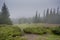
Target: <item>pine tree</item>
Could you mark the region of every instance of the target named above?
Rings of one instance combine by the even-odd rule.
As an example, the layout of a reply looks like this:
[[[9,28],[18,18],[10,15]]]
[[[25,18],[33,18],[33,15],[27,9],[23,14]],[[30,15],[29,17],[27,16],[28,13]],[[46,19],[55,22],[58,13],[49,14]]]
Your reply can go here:
[[[46,22],[46,18],[45,11],[44,9],[43,16],[43,22],[45,23]]]
[[[59,14],[59,6],[57,9],[57,14]]]
[[[38,23],[40,23],[41,22],[40,13],[39,14],[38,19]]]
[[[53,15],[55,15],[56,14],[55,7],[53,10]]]
[[[33,20],[34,23],[38,23],[38,15],[37,14],[38,12],[36,10],[36,14]]]
[[[47,9],[46,16],[49,16],[49,9]]]
[[[46,12],[46,20],[47,24],[49,22],[48,18],[49,20],[49,7]]]
[[[53,11],[53,15],[52,20],[53,18],[53,23],[55,24],[57,19],[56,18],[56,12],[54,7]]]
[[[0,25],[2,22],[1,11],[0,14]]]
[[[35,23],[37,23],[37,22],[38,16],[37,18],[38,14],[37,16],[37,10],[36,12],[35,19]]]
[[[60,17],[59,10],[59,6],[57,9],[57,13],[56,16],[57,14],[56,18],[57,20],[56,19],[57,22],[55,23],[60,24]]]
[[[52,8],[50,10],[50,16],[52,16],[53,15]]]
[[[52,7],[50,10],[49,19],[49,23],[53,23],[53,16]]]
[[[1,18],[1,23],[0,24],[12,24],[12,23],[9,17],[10,16],[9,13],[8,9],[5,3],[4,3],[1,10],[1,16],[0,14]]]

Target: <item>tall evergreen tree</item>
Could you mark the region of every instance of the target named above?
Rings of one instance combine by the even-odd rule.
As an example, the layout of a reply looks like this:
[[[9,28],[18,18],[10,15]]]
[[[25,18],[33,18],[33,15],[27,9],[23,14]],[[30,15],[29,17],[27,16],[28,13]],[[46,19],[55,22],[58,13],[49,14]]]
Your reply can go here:
[[[54,7],[53,11],[53,15],[52,20],[53,18],[53,23],[56,23],[56,19],[57,21],[56,16],[56,11]]]
[[[46,12],[46,21],[48,24],[49,13],[49,7]]]
[[[0,24],[12,24],[12,23],[9,17],[10,16],[9,13],[8,9],[5,3],[4,3],[1,10],[1,16],[0,14],[1,18],[1,23]]]
[[[38,23],[42,22],[41,21],[40,12],[38,18]]]
[[[53,10],[53,15],[55,15],[56,14],[55,7]]]
[[[49,17],[49,23],[53,23],[53,12],[51,7]]]
[[[45,15],[45,11],[44,9],[43,16],[43,17],[47,16]]]
[[[59,14],[59,6],[57,9],[57,14]]]
[[[53,15],[52,8],[50,10],[50,16],[52,16]]]
[[[36,14],[33,20],[34,23],[38,23],[38,15],[37,14],[38,12],[36,10]]]
[[[1,15],[1,11],[0,14],[0,25],[2,21],[1,19],[2,19]]]
[[[59,6],[57,9],[57,13],[56,16],[57,14],[56,18],[57,20],[56,19],[57,22],[55,23],[60,24],[60,17]]]
[[[46,18],[45,11],[44,9],[43,16],[43,22],[45,23],[46,22]]]
[[[37,11],[36,11],[35,19],[35,23],[37,23],[38,19],[37,21],[38,18],[37,12],[38,13]]]
[[[46,14],[46,16],[49,16],[49,9],[48,7]]]

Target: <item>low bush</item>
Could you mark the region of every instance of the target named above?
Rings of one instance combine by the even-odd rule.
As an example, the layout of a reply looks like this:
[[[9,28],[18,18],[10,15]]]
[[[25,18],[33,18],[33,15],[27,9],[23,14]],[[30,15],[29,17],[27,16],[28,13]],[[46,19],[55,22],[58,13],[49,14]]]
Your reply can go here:
[[[56,27],[52,29],[52,33],[58,35],[60,35],[60,26],[58,27]]]
[[[15,37],[14,38],[18,36],[21,36],[22,34],[21,29],[17,27],[9,26],[2,27],[4,26],[0,27],[0,40],[6,40],[11,37],[11,38]]]
[[[35,34],[46,34],[52,31],[50,31],[50,30],[44,27],[28,27],[24,29],[25,34],[26,33]]]

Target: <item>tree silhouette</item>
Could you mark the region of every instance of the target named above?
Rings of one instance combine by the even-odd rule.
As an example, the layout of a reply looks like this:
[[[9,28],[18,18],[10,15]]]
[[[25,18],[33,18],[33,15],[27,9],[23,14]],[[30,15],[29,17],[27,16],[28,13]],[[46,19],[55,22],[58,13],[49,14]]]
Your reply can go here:
[[[12,24],[12,23],[9,17],[10,16],[9,13],[8,9],[5,3],[4,3],[2,7],[0,17],[1,15],[0,20],[0,24]]]

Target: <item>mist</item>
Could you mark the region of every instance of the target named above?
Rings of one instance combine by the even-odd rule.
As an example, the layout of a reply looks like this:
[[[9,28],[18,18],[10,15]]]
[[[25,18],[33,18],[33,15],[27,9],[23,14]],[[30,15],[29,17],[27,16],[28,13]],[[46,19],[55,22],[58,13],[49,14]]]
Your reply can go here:
[[[43,15],[43,11],[47,9],[47,8],[51,8],[49,9],[53,8],[57,8],[59,5],[60,7],[59,3],[60,5],[60,0],[7,0],[3,1],[5,0],[0,0],[0,10],[2,6],[4,2],[5,2],[9,10],[10,14],[10,18],[19,18],[24,17],[28,18],[29,17],[33,17],[34,16],[36,11],[39,11],[37,12],[41,14],[42,17]]]

